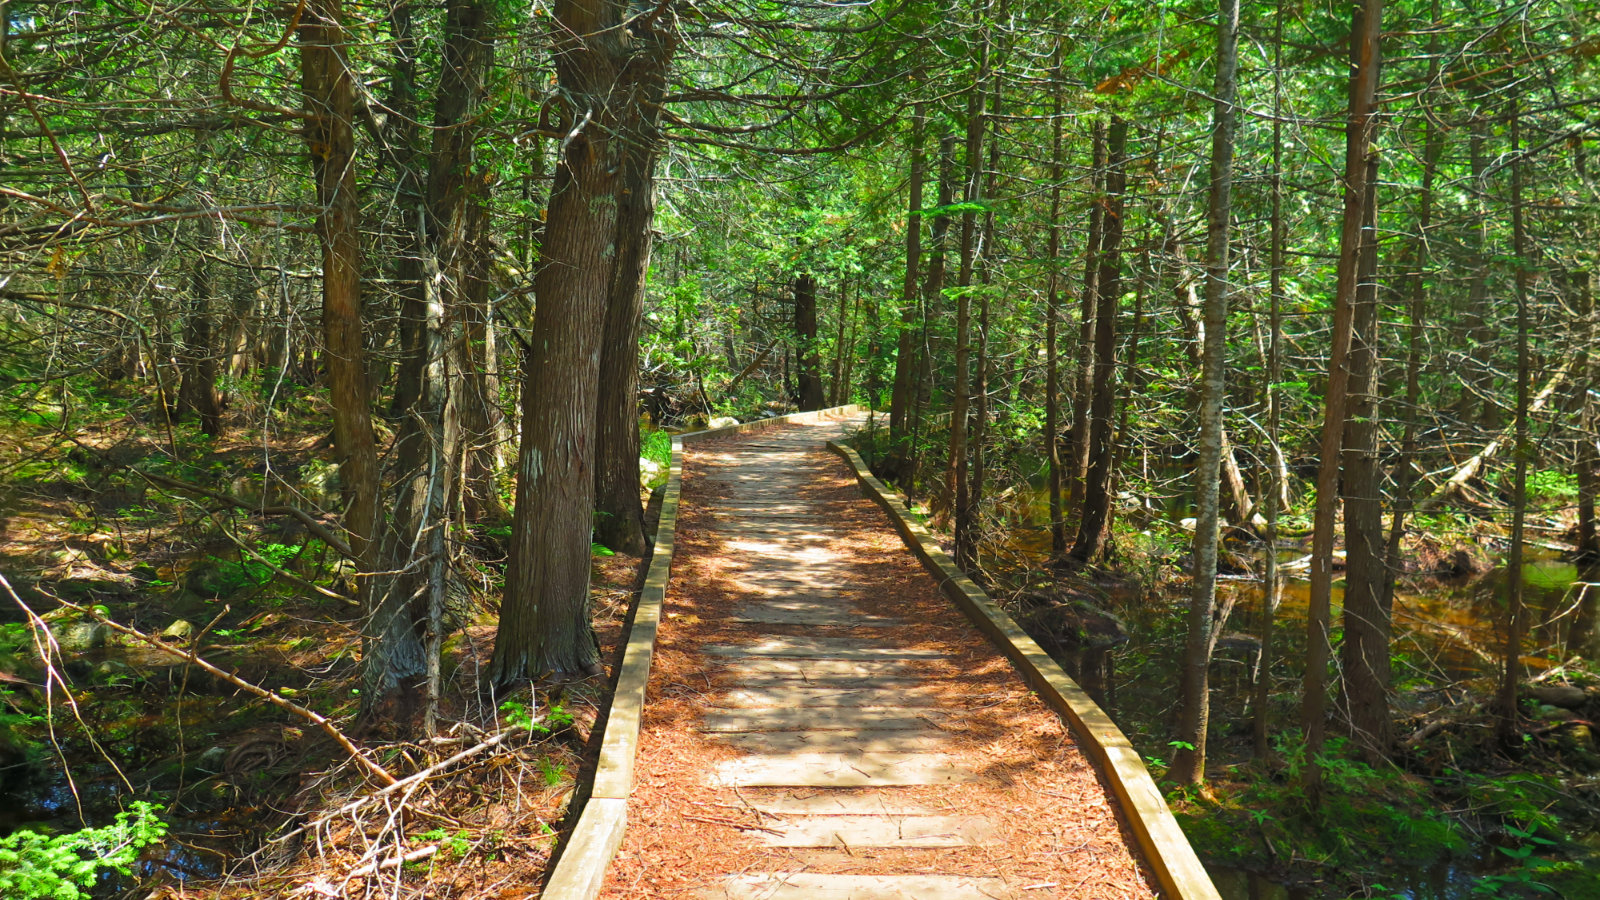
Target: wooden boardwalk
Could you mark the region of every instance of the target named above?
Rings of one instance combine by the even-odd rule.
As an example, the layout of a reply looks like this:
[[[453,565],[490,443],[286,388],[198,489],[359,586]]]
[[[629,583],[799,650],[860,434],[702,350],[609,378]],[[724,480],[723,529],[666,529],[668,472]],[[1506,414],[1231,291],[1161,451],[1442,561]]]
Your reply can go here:
[[[676,550],[643,717],[635,789],[627,802],[627,835],[607,878],[604,896],[788,900],[950,900],[1049,897],[1153,897],[1158,884],[1102,780],[1053,711],[1038,699],[1004,657],[944,598],[876,505],[863,498],[848,464],[823,449],[854,422],[791,426],[694,445],[686,456]]]

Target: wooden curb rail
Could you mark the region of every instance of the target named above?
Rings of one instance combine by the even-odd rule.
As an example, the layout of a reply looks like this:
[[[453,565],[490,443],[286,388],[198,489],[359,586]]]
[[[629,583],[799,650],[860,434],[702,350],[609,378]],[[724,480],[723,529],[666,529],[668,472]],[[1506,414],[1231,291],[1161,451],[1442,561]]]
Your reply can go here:
[[[829,441],[828,448],[851,464],[865,493],[887,512],[907,545],[939,582],[943,593],[1008,656],[1046,702],[1068,719],[1091,759],[1098,763],[1118,800],[1165,897],[1171,900],[1221,900],[1220,895],[1177,823],[1142,760],[1115,723],[1058,664],[940,549],[930,531],[913,517],[900,497],[874,476],[854,449]]]
[[[784,415],[673,437],[668,478],[665,486],[652,556],[638,603],[625,630],[626,641],[601,746],[592,792],[540,896],[546,900],[593,900],[600,894],[607,868],[620,847],[626,827],[626,804],[634,782],[634,767],[646,690],[664,598],[670,576],[681,481],[683,445],[705,440],[762,430],[785,424],[806,424],[848,417],[866,411],[861,405],[849,405],[817,411]]]

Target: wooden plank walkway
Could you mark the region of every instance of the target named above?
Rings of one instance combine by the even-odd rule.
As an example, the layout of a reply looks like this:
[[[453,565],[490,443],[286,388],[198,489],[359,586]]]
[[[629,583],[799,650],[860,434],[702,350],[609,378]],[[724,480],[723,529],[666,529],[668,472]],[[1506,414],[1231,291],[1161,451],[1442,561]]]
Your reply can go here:
[[[697,444],[687,453],[675,559],[648,691],[626,838],[606,880],[605,896],[849,900],[951,900],[1048,897],[1153,897],[1155,881],[1098,775],[1053,712],[1036,698],[1006,660],[940,595],[938,586],[902,544],[882,511],[862,497],[848,466],[823,448],[854,424],[828,421]]]

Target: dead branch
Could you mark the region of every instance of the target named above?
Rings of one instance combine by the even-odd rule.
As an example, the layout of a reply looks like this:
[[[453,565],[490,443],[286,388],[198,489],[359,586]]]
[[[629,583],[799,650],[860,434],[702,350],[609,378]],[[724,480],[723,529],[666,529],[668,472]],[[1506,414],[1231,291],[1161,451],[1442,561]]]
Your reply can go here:
[[[1431,512],[1444,503],[1462,494],[1468,482],[1477,477],[1486,462],[1495,457],[1506,442],[1509,432],[1507,428],[1498,435],[1460,467],[1425,500],[1417,506],[1416,512],[1423,513]],[[1527,411],[1530,416],[1538,414],[1566,380],[1572,364],[1570,356],[1551,377],[1532,400]]]
[[[228,683],[311,722],[328,735],[353,759],[387,786],[395,785],[398,780],[382,767],[367,757],[328,719],[312,710],[294,703],[275,692],[250,683],[190,652],[163,641],[156,637],[116,622],[92,609],[87,608],[58,597],[52,597],[61,605],[92,618],[117,632],[137,639],[169,654],[201,668]]]
[[[337,536],[315,517],[303,510],[288,505],[272,506],[262,506],[232,495],[216,491],[158,474],[134,470],[141,477],[156,484],[206,497],[246,511],[267,515],[288,515],[300,521],[311,533],[347,559],[359,561],[358,557],[345,541]]]
[[[466,760],[500,744],[517,729],[509,729],[493,735],[476,745],[418,772],[389,784],[382,788],[347,803],[336,810],[274,839],[272,843],[280,843],[306,832],[318,829],[334,819],[353,812],[367,804],[430,779]]]

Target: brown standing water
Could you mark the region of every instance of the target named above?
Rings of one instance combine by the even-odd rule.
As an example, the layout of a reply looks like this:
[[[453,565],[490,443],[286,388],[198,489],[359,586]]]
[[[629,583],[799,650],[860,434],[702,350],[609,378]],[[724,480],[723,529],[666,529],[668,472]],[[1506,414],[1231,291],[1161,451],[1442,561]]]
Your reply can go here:
[[[1453,579],[1403,579],[1397,588],[1394,613],[1394,710],[1404,736],[1413,717],[1468,695],[1490,696],[1500,670],[1507,586],[1501,546],[1485,546],[1496,565],[1485,574]],[[1187,602],[1187,578],[1175,579],[1173,569],[1186,566],[1189,534],[1166,521],[1156,521],[1152,544],[1165,540],[1162,586],[1156,603],[1125,583],[1086,587],[1092,601],[1124,618],[1130,638],[1112,653],[1112,678],[1102,694],[1104,705],[1159,773],[1175,723],[1182,625],[1170,606]],[[1530,548],[1522,576],[1531,623],[1522,659],[1530,678],[1557,667],[1600,661],[1600,586],[1590,587],[1576,566],[1551,549]],[[1235,601],[1212,667],[1211,763],[1215,769],[1251,758],[1248,701],[1254,673],[1254,653],[1265,588],[1259,578],[1224,576],[1219,582],[1219,602]],[[1431,900],[1455,900],[1496,895],[1483,889],[1483,876],[1506,869],[1507,857],[1486,841],[1470,851],[1442,857],[1427,869],[1406,868],[1384,874],[1381,896]],[[1278,551],[1285,581],[1275,622],[1273,694],[1297,700],[1305,648],[1308,586],[1301,540],[1284,538]],[[1010,497],[1011,519],[999,531],[1005,541],[988,547],[984,566],[1003,583],[1021,587],[1048,557],[1047,500],[1042,490]],[[1260,873],[1214,867],[1216,885],[1227,900],[1318,900],[1345,895],[1324,889],[1288,886]],[[1568,823],[1572,837],[1592,850],[1587,868],[1596,873],[1595,896],[1600,897],[1600,822]],[[1286,701],[1271,707],[1278,732],[1294,727],[1294,708]],[[1567,777],[1568,788],[1600,791],[1600,778],[1591,773],[1582,785]],[[1333,594],[1336,641],[1342,596],[1341,580]],[[1260,567],[1264,548],[1237,547]],[[1188,512],[1165,511],[1173,520]],[[1074,672],[1078,660],[1062,660]]]

